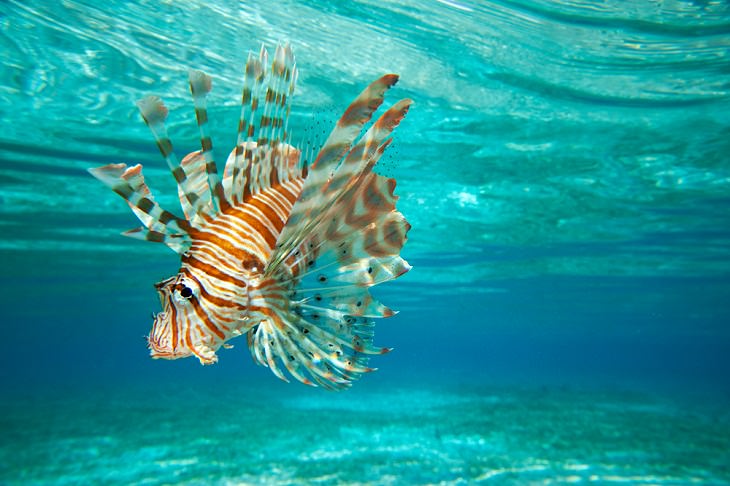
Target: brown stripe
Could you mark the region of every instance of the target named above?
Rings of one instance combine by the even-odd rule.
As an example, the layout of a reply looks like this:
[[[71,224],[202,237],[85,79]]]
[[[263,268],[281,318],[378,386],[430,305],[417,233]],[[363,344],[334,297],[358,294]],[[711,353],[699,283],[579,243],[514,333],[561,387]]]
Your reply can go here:
[[[251,153],[247,151],[246,156],[247,162],[244,174],[245,174],[244,179],[244,183],[243,190],[242,199],[245,203],[251,196],[251,183],[252,185],[251,176],[251,166],[250,157]]]
[[[278,186],[280,187],[275,188],[279,194],[281,194],[292,206],[295,202],[297,197],[297,195],[290,191],[286,186],[282,185]],[[291,208],[288,209],[291,210]]]
[[[185,344],[187,348],[197,356],[197,354],[194,350],[194,346],[191,337],[191,326],[187,321],[185,321],[187,325],[184,326],[184,332]],[[183,328],[181,328],[182,332]]]
[[[327,145],[320,150],[315,161],[312,165],[314,167],[322,161],[334,158],[338,159],[341,158],[349,147],[349,144],[340,142]]]
[[[218,235],[210,231],[210,227],[208,230],[198,232],[192,237],[194,241],[206,241],[218,249],[230,254],[235,252],[235,248],[232,243],[229,242]],[[220,232],[225,226],[216,221]],[[212,255],[214,258],[218,259],[218,256]]]
[[[374,98],[372,97],[364,97],[366,98],[356,100],[350,105],[341,117],[337,124],[338,127],[343,127],[353,125],[360,125],[369,120],[373,112],[379,107],[383,100],[381,97]]]
[[[402,247],[404,243],[405,235],[397,221],[391,220],[386,222],[383,228],[383,237],[385,242],[398,249]]]
[[[208,122],[207,109],[197,108],[196,107],[195,112],[198,124],[201,125]]]
[[[197,298],[194,295],[190,300],[191,305],[195,313],[198,317],[205,325],[210,331],[217,335],[220,339],[225,340],[225,335],[212,321],[201,305]]]
[[[237,242],[241,242],[242,238],[241,239],[240,229],[230,224],[225,220],[217,217],[212,226],[196,235],[197,239],[208,241],[217,247],[226,250],[227,253],[235,255],[238,249],[231,243],[220,236],[221,233],[224,233]]]
[[[154,202],[149,199],[150,198],[142,197],[138,202],[136,206],[142,211],[148,214],[152,210],[154,206]]]
[[[262,306],[249,306],[248,309],[250,313],[257,313],[262,314],[268,317],[278,317],[278,316],[275,311],[273,311],[270,307]]]
[[[208,292],[207,290],[200,280],[196,278],[193,274],[186,269],[183,269],[183,272],[187,277],[196,282],[200,290],[202,296],[205,300],[209,301],[219,307],[236,309],[239,310],[245,310],[245,306],[243,306],[232,301],[218,297]]]
[[[269,247],[270,250],[276,244],[276,237],[266,225],[255,216],[248,218],[246,213],[239,213],[238,215],[241,220],[247,222],[265,241]],[[255,202],[261,205],[269,211],[269,207],[254,198],[253,198],[247,202],[251,204]],[[281,232],[279,226],[284,226],[276,224],[276,220],[272,221],[271,222],[278,232]],[[261,248],[260,250],[267,254],[266,249]],[[256,206],[258,205],[254,204],[252,205]]]
[[[395,205],[389,202],[381,191],[377,183],[377,179],[373,177],[369,182],[363,193],[363,197],[362,201],[365,207],[370,210],[376,212],[386,212],[394,209]]]
[[[129,200],[134,193],[135,192],[131,186],[127,183],[123,183],[120,185],[116,185],[112,188],[114,192],[118,194],[126,200]]]
[[[159,150],[165,159],[172,153],[172,144],[169,138],[163,138],[157,140],[157,145]]]
[[[369,228],[365,230],[363,240],[363,249],[370,255],[374,257],[384,257],[390,255],[390,253],[387,249],[383,247],[385,245],[380,245],[377,230],[376,228]]]
[[[220,180],[215,184],[214,192],[219,202],[220,210],[223,212],[230,208],[230,205],[225,195],[224,189],[221,181]]]
[[[204,152],[208,152],[208,151],[212,150],[212,142],[210,138],[211,137],[206,136],[201,139],[201,145]]]
[[[164,210],[162,210],[158,219],[161,223],[165,224],[165,225],[171,221],[178,221],[179,218],[178,218],[173,214],[168,211]]]
[[[157,242],[163,242],[165,239],[165,234],[161,233],[162,232],[153,231],[149,230],[145,236],[146,241]]]
[[[197,242],[203,241],[198,235],[192,239],[194,241],[189,250],[189,252],[194,252],[197,254],[205,254],[210,258],[216,261],[220,260],[220,256],[210,249],[209,245],[202,246]],[[215,243],[207,241],[207,242],[212,244],[218,248],[218,247]],[[186,262],[183,258],[182,263]],[[230,252],[225,252],[228,253],[230,256]]]
[[[177,183],[179,184],[185,181],[187,178],[186,174],[182,167],[178,166],[172,171],[172,173]]]
[[[274,187],[279,185],[278,170],[278,168],[276,164],[272,164],[271,166],[271,170],[269,176],[269,181],[270,187],[274,188]]]
[[[173,302],[172,301],[171,295],[168,295],[168,299],[170,299],[170,308],[171,314],[170,318],[171,318],[170,322],[172,337],[171,348],[174,352],[177,347],[178,343],[178,334],[177,311]]]
[[[180,219],[176,218],[176,222],[180,229],[184,231],[189,234],[193,229],[193,228],[189,221],[185,219]]]
[[[279,234],[286,221],[281,220],[275,212],[263,201],[257,198],[252,198],[247,202],[259,210],[269,221],[274,227]],[[264,238],[272,249],[275,244],[277,239],[268,228],[255,218],[254,221],[248,221],[244,220],[253,226]]]
[[[222,281],[231,283],[241,289],[245,289],[247,287],[247,283],[221,270],[198,259],[191,254],[186,255],[188,256],[183,256],[182,262],[205,273],[210,276]]]

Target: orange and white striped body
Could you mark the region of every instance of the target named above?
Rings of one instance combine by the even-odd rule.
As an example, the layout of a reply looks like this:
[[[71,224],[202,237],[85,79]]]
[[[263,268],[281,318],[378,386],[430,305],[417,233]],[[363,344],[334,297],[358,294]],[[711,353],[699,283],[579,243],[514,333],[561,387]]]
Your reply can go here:
[[[155,317],[148,341],[151,357],[173,359],[195,355],[204,365],[218,361],[216,352],[232,338],[246,334],[254,360],[286,380],[281,367],[303,383],[341,389],[372,368],[366,367],[367,355],[389,351],[372,345],[374,319],[395,314],[370,296],[369,287],[396,278],[411,269],[399,255],[410,226],[395,208],[395,181],[373,173],[373,167],[391,141],[388,137],[406,113],[411,100],[402,100],[381,115],[361,138],[359,133],[383,101],[385,91],[397,81],[396,75],[386,75],[373,83],[349,106],[309,168],[300,151],[287,143],[286,125],[297,75],[291,48],[279,46],[269,69],[267,51],[249,57],[246,67],[237,145],[228,158],[221,178],[218,174],[208,127],[205,96],[211,88],[211,78],[194,70],[189,76],[201,137],[202,150],[189,154],[178,164],[164,126],[167,110],[158,98],[148,97],[137,104],[176,180],[184,218],[179,218],[155,203],[138,166],[112,164],[91,170],[92,174],[125,198],[145,227],[125,233],[137,238],[164,243],[182,256],[179,274],[156,284],[163,310]]]

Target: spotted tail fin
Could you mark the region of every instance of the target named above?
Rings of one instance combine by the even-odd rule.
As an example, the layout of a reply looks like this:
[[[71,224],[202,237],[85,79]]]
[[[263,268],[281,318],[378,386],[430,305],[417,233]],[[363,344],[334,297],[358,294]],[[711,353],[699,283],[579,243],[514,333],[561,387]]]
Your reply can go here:
[[[369,292],[369,287],[394,279],[408,271],[411,267],[399,256],[410,225],[396,208],[395,181],[373,173],[373,168],[390,143],[389,136],[408,111],[410,100],[402,100],[384,113],[356,143],[355,140],[382,102],[385,91],[397,81],[396,75],[387,75],[370,85],[348,108],[322,148],[305,181],[302,191],[280,236],[264,273],[274,283],[251,302],[259,301],[262,308],[273,309],[249,334],[249,344],[254,360],[285,379],[282,369],[304,383],[336,389],[347,387],[351,382],[372,369],[367,366],[368,355],[385,353],[390,349],[373,346],[372,342],[375,319],[392,316],[395,312],[374,299]]]

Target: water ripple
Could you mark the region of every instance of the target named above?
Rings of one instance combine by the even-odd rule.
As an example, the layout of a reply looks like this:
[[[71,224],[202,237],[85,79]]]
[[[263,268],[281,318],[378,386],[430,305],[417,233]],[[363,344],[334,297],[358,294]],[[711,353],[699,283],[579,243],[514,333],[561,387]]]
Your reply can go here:
[[[387,71],[400,72],[397,96],[409,96],[417,101],[401,128],[382,170],[398,179],[403,210],[415,226],[407,249],[417,259],[459,250],[475,257],[484,243],[537,245],[564,242],[629,241],[647,231],[670,233],[699,231],[728,223],[726,215],[712,211],[681,219],[677,210],[688,205],[704,206],[726,194],[730,178],[730,7],[726,1],[598,2],[497,0],[431,2],[362,0],[342,3],[13,1],[0,3],[0,181],[16,181],[0,187],[3,216],[13,221],[33,212],[81,213],[98,203],[103,191],[85,183],[53,192],[52,207],[47,196],[49,189],[83,180],[83,168],[110,161],[144,162],[151,184],[173,189],[133,102],[149,93],[163,95],[170,109],[170,131],[180,152],[194,150],[197,140],[185,75],[189,67],[203,68],[215,76],[211,97],[211,127],[216,140],[234,140],[242,66],[247,50],[289,39],[296,51],[301,74],[291,125],[296,138],[321,137],[323,126],[312,128],[312,115],[332,120],[365,82]],[[684,272],[698,261],[693,244],[672,271]],[[550,266],[552,272],[571,272],[569,265]],[[595,269],[605,269],[607,263],[595,260]],[[424,282],[436,277],[424,269]]]

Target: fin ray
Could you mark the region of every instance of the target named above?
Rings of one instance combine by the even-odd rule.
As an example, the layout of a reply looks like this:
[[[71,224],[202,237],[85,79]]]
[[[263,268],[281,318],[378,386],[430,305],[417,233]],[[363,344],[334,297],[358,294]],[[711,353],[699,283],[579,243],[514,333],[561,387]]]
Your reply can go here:
[[[148,230],[133,230],[124,234],[128,236],[165,243],[178,253],[182,253],[190,243],[188,232],[191,228],[189,222],[163,209],[154,199],[142,176],[142,166],[138,164],[129,168],[124,164],[109,164],[105,166],[89,169],[92,175],[125,199],[134,213]]]

